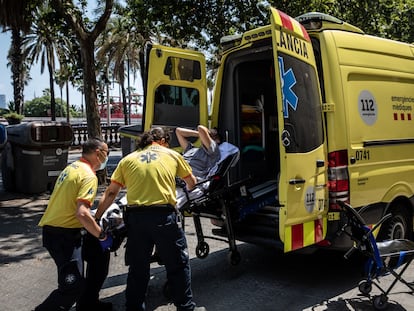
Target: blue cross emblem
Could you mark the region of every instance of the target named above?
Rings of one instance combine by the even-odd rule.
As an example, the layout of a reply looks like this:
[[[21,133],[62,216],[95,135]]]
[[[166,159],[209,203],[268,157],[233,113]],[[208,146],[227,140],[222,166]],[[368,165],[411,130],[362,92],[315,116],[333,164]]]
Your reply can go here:
[[[145,162],[149,163],[153,160],[156,160],[158,157],[159,156],[155,153],[149,152],[147,152],[140,155],[140,160],[141,162]]]
[[[289,117],[288,105],[295,111],[296,111],[298,104],[298,97],[292,89],[294,85],[295,85],[297,81],[293,71],[291,67],[285,72],[284,62],[283,58],[279,56],[278,59],[280,72],[280,76],[282,85],[283,107],[283,115],[285,119]]]

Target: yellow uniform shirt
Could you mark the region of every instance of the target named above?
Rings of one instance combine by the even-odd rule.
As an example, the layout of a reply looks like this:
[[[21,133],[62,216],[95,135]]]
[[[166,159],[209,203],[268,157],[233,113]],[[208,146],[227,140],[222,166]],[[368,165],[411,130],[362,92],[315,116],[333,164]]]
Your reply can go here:
[[[136,151],[128,155],[121,160],[112,175],[111,180],[128,189],[127,194],[127,205],[144,205],[167,204],[176,205],[176,195],[175,176],[182,178],[189,176],[192,172],[191,168],[181,155],[178,152],[155,143],[140,151]]]
[[[81,200],[90,206],[93,202],[97,193],[98,181],[94,171],[86,160],[80,159],[67,166],[61,173],[57,179],[54,189],[45,212],[39,223],[39,226],[49,225],[50,226],[68,228],[82,228],[83,226],[76,217],[77,201]]]

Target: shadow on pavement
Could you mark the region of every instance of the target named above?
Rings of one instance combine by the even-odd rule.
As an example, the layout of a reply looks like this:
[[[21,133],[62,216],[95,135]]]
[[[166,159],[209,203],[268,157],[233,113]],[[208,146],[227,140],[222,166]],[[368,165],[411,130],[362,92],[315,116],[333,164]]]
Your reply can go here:
[[[0,242],[1,246],[0,255],[0,264],[18,262],[23,260],[36,258],[45,251],[41,243],[41,230],[37,225],[46,207],[49,194],[33,195],[28,195],[17,193],[4,192],[0,190],[0,218],[1,222],[0,231]]]

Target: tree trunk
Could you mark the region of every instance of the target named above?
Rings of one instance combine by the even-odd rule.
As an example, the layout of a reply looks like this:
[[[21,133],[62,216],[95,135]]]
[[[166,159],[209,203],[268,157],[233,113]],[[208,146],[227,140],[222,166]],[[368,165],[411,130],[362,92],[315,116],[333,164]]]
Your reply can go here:
[[[69,83],[70,82],[66,81],[66,99],[67,115],[67,122],[70,123],[70,112],[69,95]]]
[[[127,104],[126,91],[124,85],[124,79],[123,75],[120,75],[119,78],[119,83],[121,87],[121,91],[122,105],[124,117],[124,124],[127,125],[129,124],[128,119],[128,113]]]
[[[89,137],[101,137],[100,117],[98,111],[98,105],[96,85],[96,69],[94,57],[94,42],[91,40],[81,40],[81,48],[83,67],[83,76],[84,86],[85,102],[87,122],[87,128]]]
[[[54,73],[53,67],[49,61],[48,64],[49,77],[50,91],[50,96],[51,114],[51,119],[52,121],[56,121],[56,104],[54,87],[53,71]]]
[[[11,63],[12,79],[14,100],[14,109],[17,113],[22,114],[24,97],[23,95],[24,87],[24,75],[25,71],[23,70],[24,62],[21,46],[22,46],[22,38],[21,33],[19,29],[13,28],[12,31],[12,41],[10,50],[9,54],[9,58]]]

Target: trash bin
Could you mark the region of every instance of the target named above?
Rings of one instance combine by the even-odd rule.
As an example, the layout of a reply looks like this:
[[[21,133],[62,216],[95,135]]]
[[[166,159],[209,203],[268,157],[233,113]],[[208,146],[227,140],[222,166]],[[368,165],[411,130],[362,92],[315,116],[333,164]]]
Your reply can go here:
[[[73,132],[70,124],[64,122],[46,121],[34,121],[15,125],[10,125],[6,127],[8,140],[2,154],[2,177],[5,190],[31,194],[40,193],[53,190],[54,185],[57,178],[61,171],[66,167],[68,159],[68,151],[73,139]]]
[[[6,143],[7,139],[7,134],[5,125],[1,124],[0,125],[0,151],[2,150]]]
[[[136,142],[140,134],[142,134],[143,128],[142,130],[142,125],[124,125],[126,126],[121,126],[118,130],[120,137],[121,144],[122,156],[123,157],[137,149],[137,145]]]

